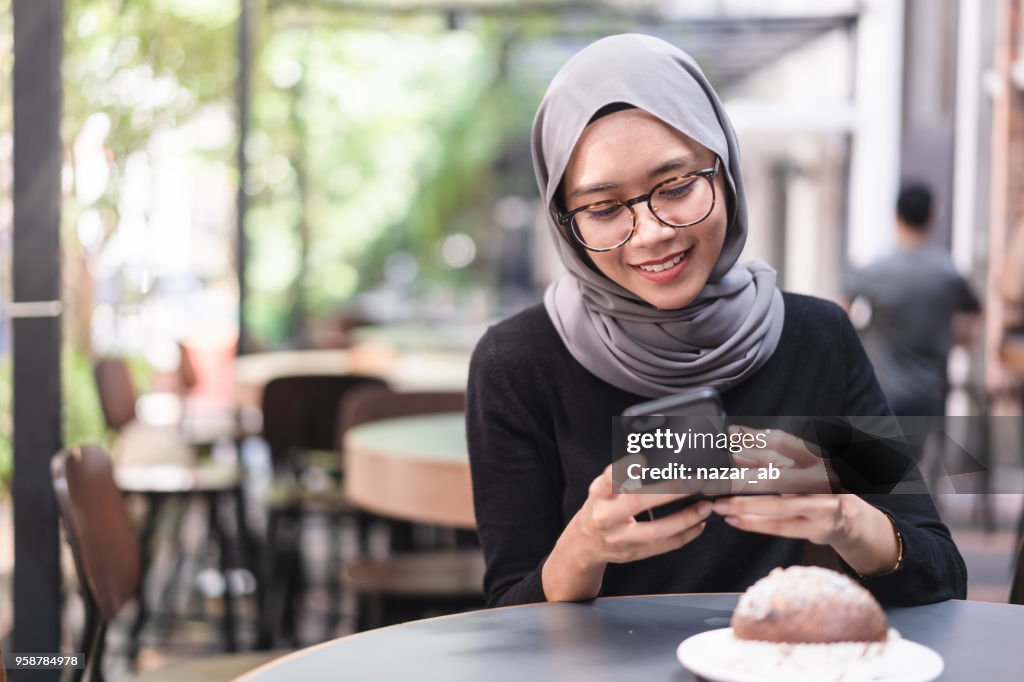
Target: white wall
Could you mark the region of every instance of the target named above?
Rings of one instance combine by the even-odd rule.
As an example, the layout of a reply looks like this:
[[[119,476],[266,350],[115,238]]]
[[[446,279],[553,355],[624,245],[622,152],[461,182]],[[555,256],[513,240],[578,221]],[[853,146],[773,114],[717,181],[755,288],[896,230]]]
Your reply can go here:
[[[864,0],[857,31],[855,98],[856,118],[851,157],[849,211],[849,231],[847,237],[847,252],[850,263],[857,267],[863,266],[892,250],[895,242],[894,209],[900,178],[900,149],[903,54],[903,0]]]

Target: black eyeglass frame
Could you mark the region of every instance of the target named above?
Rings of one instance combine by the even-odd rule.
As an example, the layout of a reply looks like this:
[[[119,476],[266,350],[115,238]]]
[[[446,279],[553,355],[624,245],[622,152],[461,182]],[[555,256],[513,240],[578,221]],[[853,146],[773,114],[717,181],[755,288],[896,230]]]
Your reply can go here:
[[[720,169],[721,159],[716,155],[714,166],[665,179],[656,184],[648,193],[626,200],[608,199],[584,205],[564,214],[556,213],[556,221],[561,225],[569,224],[574,237],[585,249],[596,252],[607,252],[623,246],[634,236],[637,226],[637,216],[633,206],[642,202],[646,202],[650,211],[659,222],[669,227],[682,228],[693,226],[705,220],[714,210],[717,198],[714,180]],[[671,183],[690,177],[702,177],[710,183],[712,192],[712,200],[708,211],[699,219],[683,224],[673,224],[661,218],[651,204],[651,199],[660,188]],[[579,213],[597,207],[621,203],[630,213],[632,218],[632,228],[627,236],[619,243],[609,247],[599,248],[588,245],[579,233],[574,217]]]

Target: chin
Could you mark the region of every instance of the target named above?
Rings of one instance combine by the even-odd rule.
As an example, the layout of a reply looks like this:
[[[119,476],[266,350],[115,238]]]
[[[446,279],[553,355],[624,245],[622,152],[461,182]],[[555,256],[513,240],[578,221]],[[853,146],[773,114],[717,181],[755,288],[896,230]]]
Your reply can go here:
[[[634,288],[633,292],[655,308],[666,310],[680,309],[688,305],[698,296],[700,289],[688,283],[681,283],[677,286],[663,288],[659,287],[653,289],[648,286]]]

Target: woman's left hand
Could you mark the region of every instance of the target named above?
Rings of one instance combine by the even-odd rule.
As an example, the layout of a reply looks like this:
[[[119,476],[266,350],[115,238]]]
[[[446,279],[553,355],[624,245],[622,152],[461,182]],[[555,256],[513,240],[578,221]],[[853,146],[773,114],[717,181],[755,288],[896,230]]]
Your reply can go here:
[[[730,433],[756,434],[762,446],[744,449],[732,454],[733,465],[755,472],[771,465],[780,471],[778,478],[770,480],[754,480],[762,487],[767,487],[768,491],[778,493],[831,493],[839,490],[839,484],[827,458],[823,457],[818,450],[800,438],[780,429],[772,429],[761,431],[741,426],[731,426]],[[748,477],[734,488],[734,492],[750,492]]]
[[[830,545],[856,571],[862,575],[882,573],[892,569],[897,561],[899,547],[892,525],[885,514],[856,495],[848,494],[785,494],[779,495],[739,496],[718,499],[714,502],[713,511],[725,517],[726,523],[741,530],[789,538],[804,539],[819,545]]]
[[[831,545],[844,542],[850,535],[850,500],[843,499],[857,496],[826,494],[788,495],[752,495],[721,498],[715,501],[712,511],[725,517],[726,522],[739,529],[783,537],[803,539],[822,545]]]

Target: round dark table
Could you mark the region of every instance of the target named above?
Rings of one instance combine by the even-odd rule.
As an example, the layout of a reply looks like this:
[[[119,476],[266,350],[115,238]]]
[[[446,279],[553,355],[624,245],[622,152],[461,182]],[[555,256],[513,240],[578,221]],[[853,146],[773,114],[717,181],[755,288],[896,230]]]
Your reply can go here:
[[[447,682],[543,682],[549,680],[632,680],[680,682],[697,679],[676,660],[676,648],[683,639],[704,631],[728,626],[738,594],[701,594],[599,599],[585,604],[557,603],[502,608],[412,622],[337,639],[286,655],[240,678],[245,682],[303,682],[348,680],[381,681],[443,680]],[[919,607],[887,609],[890,622],[905,638],[929,646],[943,656],[946,668],[939,680],[1020,680],[1024,669],[1024,607],[980,602],[952,601]]]

